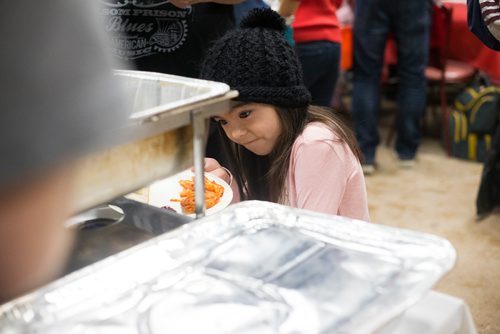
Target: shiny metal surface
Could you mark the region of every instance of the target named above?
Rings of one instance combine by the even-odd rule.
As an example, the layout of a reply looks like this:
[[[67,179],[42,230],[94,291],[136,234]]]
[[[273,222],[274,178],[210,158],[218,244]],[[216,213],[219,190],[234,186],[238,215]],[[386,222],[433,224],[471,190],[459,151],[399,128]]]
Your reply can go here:
[[[206,132],[205,119],[218,113],[230,110],[229,100],[237,96],[237,92],[229,91],[229,86],[223,83],[209,81],[159,73],[121,70],[116,70],[115,74],[119,77],[130,99],[129,103],[132,107],[133,113],[130,118],[132,121],[142,123],[142,132],[146,131],[150,135],[156,134],[160,127],[163,131],[192,124],[194,131],[193,143],[195,174],[196,209],[197,218],[205,215],[204,183],[202,174]],[[135,130],[133,136],[137,137],[138,134]]]
[[[162,179],[192,166],[193,162],[193,133],[191,127],[183,127],[140,140],[112,148],[94,155],[86,157],[77,164],[77,173],[73,208],[73,212],[78,213],[95,207],[104,203],[108,203],[114,199],[132,192],[152,183],[157,180]]]
[[[108,225],[118,223],[123,220],[124,216],[123,210],[119,207],[114,205],[108,204],[109,205],[104,205],[91,209],[73,217],[66,221],[66,227],[83,229],[85,224],[92,221],[99,220],[104,220],[109,222]]]
[[[154,237],[179,227],[193,220],[192,218],[125,198],[117,198],[110,204],[94,208],[71,218],[67,221],[66,226],[77,229],[77,234],[73,250],[67,265],[62,275],[63,276],[108,257],[130,248]]]
[[[138,120],[143,121],[148,120],[153,121],[161,114],[202,101],[211,99],[223,95],[229,91],[229,86],[223,83],[203,80],[161,73],[139,71],[121,70],[115,70],[114,72],[122,84],[129,98],[128,104],[132,106],[133,113],[130,118],[133,120]]]
[[[204,149],[199,147],[204,144],[199,139],[205,137],[205,127],[197,126],[193,134],[192,123],[205,120],[215,114],[231,110],[231,100],[239,94],[235,91],[230,91],[227,85],[220,83],[152,72],[116,70],[115,74],[126,91],[133,112],[126,127],[116,134],[119,138],[118,142],[123,144],[88,157],[79,163],[79,178],[73,212],[80,212],[110,201],[189,167],[202,164]],[[203,206],[199,206],[198,213],[203,214]],[[200,199],[204,204],[204,195]]]
[[[206,145],[205,144],[205,136],[208,125],[203,117],[196,112],[192,114],[193,131],[194,133],[193,143],[194,163],[195,185],[194,183],[195,195],[195,209],[196,217],[199,218],[204,217],[206,209],[205,196],[204,167],[204,158],[203,160]]]
[[[456,252],[448,241],[435,236],[291,208],[271,203],[252,201],[230,206],[218,213],[193,222],[86,268],[31,294],[0,307],[0,328],[11,333],[238,333],[372,333],[417,301],[455,264]]]

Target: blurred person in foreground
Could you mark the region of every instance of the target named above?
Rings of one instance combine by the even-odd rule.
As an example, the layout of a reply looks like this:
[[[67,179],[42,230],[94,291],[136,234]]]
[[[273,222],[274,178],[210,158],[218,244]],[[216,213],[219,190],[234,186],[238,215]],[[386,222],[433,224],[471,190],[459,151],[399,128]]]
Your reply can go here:
[[[352,101],[352,115],[355,126],[357,140],[363,154],[363,169],[366,174],[372,174],[375,170],[376,147],[379,143],[378,120],[380,109],[381,86],[380,82],[381,72],[384,62],[384,54],[386,41],[390,32],[394,34],[397,47],[397,75],[399,80],[397,101],[399,109],[397,123],[397,135],[395,148],[401,167],[410,167],[414,165],[417,151],[421,140],[420,123],[426,104],[426,87],[425,68],[427,64],[429,48],[429,36],[431,24],[432,0],[407,0],[403,1],[383,0],[355,0],[354,35],[354,75]]]
[[[292,18],[293,38],[299,59],[302,67],[304,82],[311,94],[312,104],[330,107],[332,103],[332,99],[340,70],[341,38],[341,31],[336,12],[338,7],[342,4],[342,0],[282,0],[279,12],[283,17]]]
[[[71,162],[75,159],[96,149],[112,144],[118,129],[126,122],[126,110],[120,103],[122,97],[112,76],[110,59],[104,51],[105,44],[98,32],[97,12],[91,3],[74,0],[56,0],[48,2],[18,0],[4,3],[0,19],[0,30],[3,34],[3,45],[0,54],[0,186],[0,304],[38,287],[56,277],[64,265],[72,243],[72,234],[63,224],[70,213],[74,168]]]

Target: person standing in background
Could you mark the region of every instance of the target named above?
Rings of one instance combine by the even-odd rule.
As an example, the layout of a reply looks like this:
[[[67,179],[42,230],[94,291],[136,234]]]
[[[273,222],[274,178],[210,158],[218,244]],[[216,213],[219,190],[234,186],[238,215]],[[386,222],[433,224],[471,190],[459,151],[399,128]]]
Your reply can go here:
[[[111,72],[112,63],[98,19],[96,3],[91,1],[69,0],[57,0],[46,2],[18,0],[3,3],[0,24],[4,43],[0,55],[0,280],[0,304],[30,291],[55,278],[61,271],[70,253],[73,233],[63,224],[71,213],[72,187],[74,176],[74,160],[97,149],[103,149],[118,143],[120,128],[125,125],[129,112],[125,106],[123,94]]]
[[[304,81],[312,96],[312,104],[330,107],[339,73],[340,68],[341,40],[341,34],[338,19],[336,13],[337,8],[342,4],[342,0],[282,0],[279,12],[284,18],[294,16],[292,25],[293,31],[293,37],[298,55],[302,66]]]
[[[500,51],[500,2],[489,1],[485,0],[467,0],[467,20],[469,29],[484,45],[493,50]]]
[[[138,0],[134,1],[112,0],[104,0],[101,12],[105,28],[109,34],[109,44],[113,54],[130,67],[138,70],[164,73],[198,78],[201,62],[207,49],[213,41],[235,26],[233,8],[232,4],[241,2],[244,0],[226,0],[210,1],[188,0]]]
[[[252,9],[257,8],[270,8],[270,6],[263,0],[246,0],[238,4],[234,5],[234,14],[237,27],[240,23],[242,18]]]
[[[378,120],[380,105],[380,78],[384,60],[384,53],[386,41],[390,32],[394,34],[397,46],[397,73],[399,80],[398,96],[397,100],[399,108],[397,123],[397,135],[395,148],[402,167],[411,167],[414,163],[415,156],[420,143],[420,121],[426,106],[426,86],[425,69],[428,60],[429,44],[429,37],[431,22],[431,0],[407,0],[403,1],[381,0],[356,0],[355,7],[354,32],[354,74],[352,104],[352,115],[355,127],[358,143],[364,156],[363,167],[365,174],[372,174],[375,170],[375,158],[376,148],[379,143]]]
[[[103,0],[103,5],[101,11],[105,29],[109,34],[109,45],[113,54],[128,67],[136,70],[163,73],[195,78],[199,77],[200,65],[206,51],[213,41],[235,26],[234,14],[232,4],[240,3],[244,0],[167,0]],[[221,145],[219,135],[211,126],[205,155],[226,161]]]

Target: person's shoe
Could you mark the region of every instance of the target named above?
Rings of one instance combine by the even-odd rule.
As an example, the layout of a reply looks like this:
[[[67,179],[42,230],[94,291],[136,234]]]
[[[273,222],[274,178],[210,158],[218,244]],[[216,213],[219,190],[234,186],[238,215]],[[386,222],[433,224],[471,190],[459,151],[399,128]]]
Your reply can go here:
[[[394,158],[397,160],[399,167],[407,169],[413,168],[416,164],[416,160],[415,157],[409,158],[401,158],[401,157],[397,152],[393,151]]]
[[[399,161],[399,166],[403,168],[410,169],[408,168],[413,168],[416,164],[416,160],[414,159],[398,159]]]
[[[370,175],[374,174],[376,169],[374,164],[362,164],[362,170],[365,176],[366,175]]]

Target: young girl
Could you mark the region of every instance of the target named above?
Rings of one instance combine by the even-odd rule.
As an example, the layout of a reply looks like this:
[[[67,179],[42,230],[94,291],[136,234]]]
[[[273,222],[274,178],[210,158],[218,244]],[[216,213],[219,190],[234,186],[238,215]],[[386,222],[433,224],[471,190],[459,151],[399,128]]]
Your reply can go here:
[[[232,31],[217,41],[209,51],[202,70],[202,77],[209,80],[224,82],[239,91],[238,103],[228,112],[217,115],[213,120],[218,123],[230,161],[229,167],[234,173],[234,177],[214,159],[207,159],[205,169],[231,183],[237,198],[264,200],[317,211],[369,221],[365,183],[360,163],[358,150],[351,130],[334,113],[323,108],[309,106],[310,94],[302,82],[301,71],[296,54],[283,36],[285,26],[282,18],[275,12],[269,9],[255,9],[241,22],[241,29]]]

